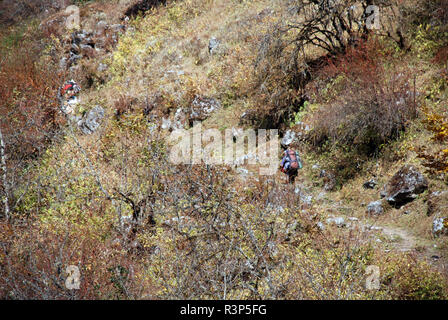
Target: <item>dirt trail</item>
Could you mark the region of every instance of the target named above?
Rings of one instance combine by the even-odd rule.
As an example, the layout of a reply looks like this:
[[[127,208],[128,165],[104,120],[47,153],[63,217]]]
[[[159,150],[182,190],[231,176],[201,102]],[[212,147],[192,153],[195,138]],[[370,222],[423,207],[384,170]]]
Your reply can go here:
[[[359,229],[368,232],[367,238],[373,241],[377,241],[385,244],[386,250],[392,250],[400,252],[417,252],[415,248],[428,241],[419,238],[403,228],[387,225],[376,222],[373,223],[366,218],[358,217],[356,221],[350,221],[351,226],[357,225]],[[339,207],[335,202],[328,202],[319,198],[318,194],[325,191],[322,189],[315,189],[310,187],[313,183],[307,180],[306,176],[299,174],[294,187],[301,190],[305,190],[305,194],[312,196],[313,202],[313,206],[319,206],[327,210],[345,218],[349,221],[350,219],[350,212],[354,211],[354,208],[348,207]],[[437,262],[440,255],[433,246],[427,245],[420,255],[432,263]],[[277,184],[288,186],[286,176],[278,171],[273,177]],[[258,175],[254,172],[252,166],[251,174],[244,177],[238,174],[239,177],[247,183],[247,180],[255,179]],[[326,192],[325,193],[331,197],[330,193]],[[242,168],[248,168],[243,165]]]
[[[383,234],[393,240],[397,239],[399,241],[395,241],[391,242],[394,244],[395,249],[400,250],[398,251],[406,252],[414,250],[417,242],[417,238],[413,236],[406,231],[402,229],[394,227],[382,227],[382,230]]]

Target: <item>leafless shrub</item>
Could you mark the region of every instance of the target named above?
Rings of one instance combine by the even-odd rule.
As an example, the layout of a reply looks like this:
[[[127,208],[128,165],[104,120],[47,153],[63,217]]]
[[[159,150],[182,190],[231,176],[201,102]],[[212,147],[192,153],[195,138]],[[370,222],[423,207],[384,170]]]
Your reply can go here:
[[[298,111],[308,97],[304,89],[307,83],[311,81],[315,75],[316,71],[324,65],[328,57],[334,56],[345,52],[347,48],[356,46],[373,32],[367,25],[366,20],[368,16],[366,10],[369,5],[375,4],[380,6],[382,10],[390,9],[393,1],[350,1],[313,0],[309,1],[289,1],[289,15],[285,20],[293,22],[275,24],[261,41],[255,65],[256,69],[257,108],[259,112],[257,125],[262,127],[267,123],[274,123],[274,126],[279,127],[289,118],[293,112]]]
[[[326,105],[319,113],[315,114],[312,120],[313,132],[310,137],[315,145],[321,145],[326,141],[340,145],[349,145],[353,148],[364,149],[364,154],[373,154],[380,145],[398,136],[406,127],[411,119],[416,117],[417,113],[413,90],[412,75],[410,70],[385,70],[380,62],[380,57],[374,53],[377,49],[378,43],[373,42],[364,44],[355,49],[351,49],[344,55],[331,61],[327,67],[322,70],[320,74],[326,79],[337,79],[334,84],[337,88],[333,96],[325,98],[333,100],[332,105]]]

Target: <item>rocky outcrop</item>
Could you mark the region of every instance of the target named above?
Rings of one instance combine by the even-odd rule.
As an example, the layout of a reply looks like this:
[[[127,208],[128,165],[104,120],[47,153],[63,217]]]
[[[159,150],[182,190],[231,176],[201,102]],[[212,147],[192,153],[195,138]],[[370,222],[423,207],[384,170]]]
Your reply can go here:
[[[87,113],[84,118],[79,121],[78,125],[81,131],[85,134],[91,134],[95,132],[98,128],[100,125],[101,121],[104,117],[104,110],[101,106],[96,106]]]
[[[428,181],[413,165],[405,165],[398,171],[384,187],[380,194],[382,198],[384,198],[394,207],[398,208],[414,200],[417,196],[419,194],[425,191],[428,187]]]

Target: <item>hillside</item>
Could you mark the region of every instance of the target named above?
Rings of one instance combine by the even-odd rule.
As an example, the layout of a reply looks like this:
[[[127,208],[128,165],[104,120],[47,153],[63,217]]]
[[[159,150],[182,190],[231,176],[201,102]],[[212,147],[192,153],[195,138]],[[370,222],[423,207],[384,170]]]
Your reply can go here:
[[[445,1],[347,1],[221,0],[27,1],[4,1],[0,7],[0,102],[0,299],[446,299],[448,295],[448,112],[448,7]],[[294,184],[288,184],[286,175],[278,170],[284,147],[297,149],[304,164]],[[81,89],[68,101],[61,88],[72,78]],[[246,134],[249,144],[254,139],[258,145],[237,151]],[[378,25],[372,25],[373,6],[379,8]],[[275,130],[263,141],[263,130]],[[273,167],[272,175],[259,169]],[[179,148],[179,139],[188,142]]]

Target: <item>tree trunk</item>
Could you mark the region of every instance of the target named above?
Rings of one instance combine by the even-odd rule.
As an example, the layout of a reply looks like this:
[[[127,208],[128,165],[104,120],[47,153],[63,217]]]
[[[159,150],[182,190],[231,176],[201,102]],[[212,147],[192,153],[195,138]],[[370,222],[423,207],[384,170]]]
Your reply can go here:
[[[3,201],[4,205],[5,215],[6,219],[9,220],[9,200],[8,196],[9,190],[8,192],[7,175],[6,159],[5,150],[5,145],[1,129],[0,127],[0,167],[2,174],[2,181],[4,193]]]

